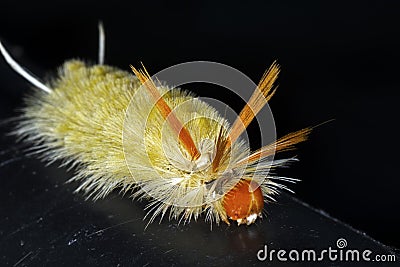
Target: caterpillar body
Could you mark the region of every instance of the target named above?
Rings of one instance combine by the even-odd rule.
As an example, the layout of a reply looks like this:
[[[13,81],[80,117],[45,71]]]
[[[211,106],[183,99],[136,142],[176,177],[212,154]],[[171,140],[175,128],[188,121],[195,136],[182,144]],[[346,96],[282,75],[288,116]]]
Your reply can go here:
[[[279,66],[275,63],[268,69],[249,100],[232,125],[213,107],[185,91],[170,87],[152,79],[144,67],[140,71],[131,66],[134,74],[104,64],[104,31],[100,25],[99,64],[90,65],[78,60],[70,60],[65,62],[54,79],[45,84],[24,70],[9,54],[0,42],[0,50],[10,66],[40,90],[36,90],[27,98],[14,133],[32,144],[34,153],[51,162],[59,161],[76,168],[76,173],[71,180],[82,182],[77,189],[93,199],[103,198],[116,189],[124,193],[131,193],[132,198],[144,198],[149,200],[148,208],[149,224],[158,216],[187,222],[204,214],[206,221],[230,224],[230,219],[240,224],[252,224],[262,215],[264,204],[282,189],[288,189],[278,181],[293,182],[297,179],[272,176],[270,170],[283,165],[293,159],[273,160],[274,152],[292,149],[294,145],[307,139],[311,127],[291,133],[255,151],[250,151],[248,143],[239,138],[253,119],[275,92],[274,83],[279,73]]]

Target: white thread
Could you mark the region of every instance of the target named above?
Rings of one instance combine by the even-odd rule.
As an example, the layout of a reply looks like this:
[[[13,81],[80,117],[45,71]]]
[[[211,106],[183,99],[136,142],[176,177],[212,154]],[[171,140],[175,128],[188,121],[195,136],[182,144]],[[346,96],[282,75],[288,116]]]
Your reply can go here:
[[[99,45],[98,58],[98,62],[101,66],[102,65],[104,64],[105,52],[105,34],[103,24],[101,21],[98,23],[99,37]]]
[[[52,91],[51,89],[41,82],[36,78],[17,63],[10,55],[6,50],[0,40],[0,50],[6,61],[11,67],[13,69],[19,74],[23,77],[29,82],[40,89],[48,93],[51,93]]]

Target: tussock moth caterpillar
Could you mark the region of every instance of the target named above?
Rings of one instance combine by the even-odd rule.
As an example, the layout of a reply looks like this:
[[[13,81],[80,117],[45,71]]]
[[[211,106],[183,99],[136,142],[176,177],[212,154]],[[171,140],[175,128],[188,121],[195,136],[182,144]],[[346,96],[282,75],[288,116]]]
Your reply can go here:
[[[250,151],[248,142],[240,138],[250,123],[276,92],[274,85],[280,70],[276,62],[267,70],[248,101],[232,125],[211,105],[185,91],[169,87],[150,76],[144,66],[139,70],[131,66],[134,74],[104,64],[104,32],[100,23],[99,64],[90,65],[78,60],[67,60],[52,81],[44,83],[23,69],[9,54],[0,42],[0,51],[9,65],[39,90],[26,98],[22,114],[18,119],[18,125],[14,133],[25,141],[32,143],[34,153],[51,163],[61,159],[63,165],[75,166],[76,174],[70,181],[80,181],[81,185],[77,189],[93,199],[102,198],[117,188],[123,193],[132,192],[132,197],[149,199],[148,209],[149,223],[157,217],[182,220],[186,222],[205,214],[206,221],[230,224],[230,220],[249,225],[261,217],[265,202],[280,190],[289,189],[278,181],[295,182],[295,179],[270,175],[269,171],[294,159],[273,160],[274,153],[291,149],[294,145],[307,139],[312,128],[306,128],[289,134],[255,151]]]

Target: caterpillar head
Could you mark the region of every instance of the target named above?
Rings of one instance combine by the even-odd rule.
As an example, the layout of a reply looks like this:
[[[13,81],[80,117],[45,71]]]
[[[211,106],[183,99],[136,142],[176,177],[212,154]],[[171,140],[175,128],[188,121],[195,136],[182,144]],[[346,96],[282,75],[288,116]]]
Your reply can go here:
[[[262,212],[264,205],[264,199],[262,191],[258,183],[254,181],[240,180],[224,197],[223,203],[227,216],[232,220],[237,221],[238,225],[242,224],[246,224],[248,225],[254,223],[257,218],[262,216]]]

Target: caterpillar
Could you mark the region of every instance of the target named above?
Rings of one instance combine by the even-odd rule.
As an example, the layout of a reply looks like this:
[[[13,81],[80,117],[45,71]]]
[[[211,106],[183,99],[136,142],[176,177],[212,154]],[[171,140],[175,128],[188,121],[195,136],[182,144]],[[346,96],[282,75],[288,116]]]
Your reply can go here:
[[[0,41],[0,50],[7,63],[37,89],[27,96],[13,134],[32,145],[31,152],[50,163],[60,161],[61,165],[75,168],[75,174],[69,181],[79,181],[81,185],[75,190],[95,200],[106,196],[115,189],[135,199],[146,199],[150,224],[159,216],[186,222],[205,216],[205,221],[230,224],[233,220],[239,224],[250,225],[263,216],[264,204],[274,200],[274,196],[282,189],[291,190],[280,182],[297,182],[297,179],[273,175],[271,170],[286,164],[296,158],[274,160],[274,153],[293,149],[296,144],[308,138],[311,128],[306,128],[289,134],[255,151],[250,151],[249,144],[241,136],[249,125],[276,92],[275,82],[280,71],[279,65],[275,62],[269,67],[256,87],[252,95],[232,124],[213,107],[187,91],[166,85],[151,76],[143,65],[139,70],[130,65],[132,73],[104,64],[105,36],[103,27],[99,23],[99,58],[97,64],[89,64],[79,60],[68,60],[59,68],[58,75],[46,83],[28,72],[15,61]]]

